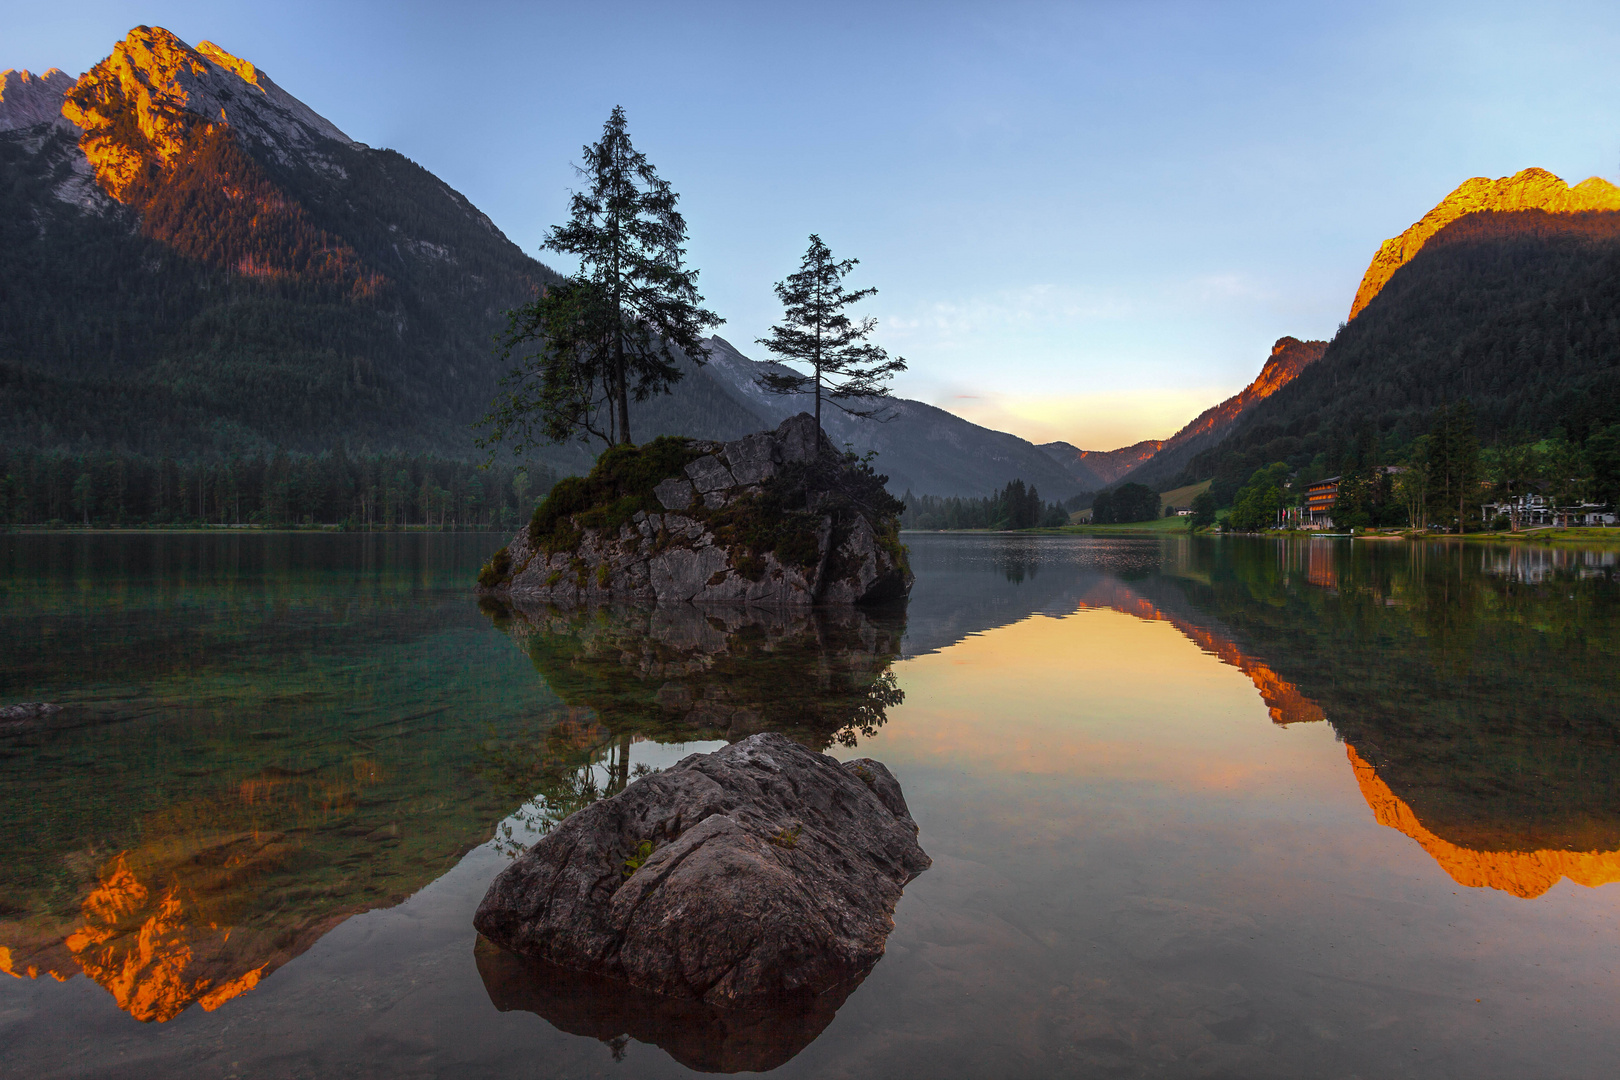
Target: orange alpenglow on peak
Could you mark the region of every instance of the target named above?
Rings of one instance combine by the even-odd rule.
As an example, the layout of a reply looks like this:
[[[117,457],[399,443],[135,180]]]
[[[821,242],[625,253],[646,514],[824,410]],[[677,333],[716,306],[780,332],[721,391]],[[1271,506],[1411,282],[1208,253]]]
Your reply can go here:
[[[1271,395],[1294,379],[1308,366],[1321,358],[1327,346],[1326,341],[1301,341],[1289,335],[1276,341],[1260,373],[1244,390],[1201,414],[1169,440],[1168,445],[1175,445],[1197,436],[1229,427],[1249,406]]]
[[[1488,887],[1528,899],[1542,895],[1565,877],[1580,885],[1592,888],[1620,880],[1620,852],[1548,850],[1518,851],[1478,851],[1451,843],[1426,828],[1407,804],[1396,796],[1375,770],[1348,742],[1345,749],[1360,790],[1378,823],[1406,835],[1419,844],[1455,882],[1466,887]]]
[[[1415,257],[1429,239],[1453,221],[1472,213],[1534,210],[1562,214],[1596,211],[1620,211],[1620,188],[1599,177],[1591,177],[1572,187],[1553,174],[1539,168],[1528,168],[1510,177],[1493,180],[1479,176],[1465,181],[1416,223],[1399,236],[1385,241],[1371,262],[1358,289],[1349,317],[1353,319],[1367,306],[1400,267]]]
[[[245,129],[261,142],[276,146],[306,147],[318,136],[352,144],[340,130],[277,86],[262,70],[208,42],[196,50],[164,28],[136,27],[68,91],[60,113],[83,130],[80,143],[104,191],[122,202],[129,202],[154,172],[167,172],[195,147],[194,131],[216,124]]]

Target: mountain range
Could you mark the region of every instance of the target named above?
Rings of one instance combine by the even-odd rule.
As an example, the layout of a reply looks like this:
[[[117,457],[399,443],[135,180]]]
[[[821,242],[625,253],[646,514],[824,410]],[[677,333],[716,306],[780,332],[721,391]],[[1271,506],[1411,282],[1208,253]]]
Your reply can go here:
[[[249,62],[208,41],[192,47],[164,29],[137,26],[86,74],[0,72],[0,446],[75,453],[107,451],[193,460],[272,451],[435,454],[466,461],[480,457],[472,427],[493,398],[503,366],[490,347],[505,315],[558,275],[521,251],[465,197],[401,154],[356,142]],[[1055,500],[1136,480],[1162,489],[1212,476],[1239,477],[1259,463],[1333,458],[1356,428],[1372,424],[1392,446],[1411,441],[1435,405],[1472,394],[1485,433],[1581,431],[1612,413],[1620,342],[1620,299],[1609,286],[1620,263],[1620,189],[1595,177],[1573,187],[1537,168],[1507,178],[1468,180],[1403,233],[1379,246],[1333,342],[1279,338],[1253,383],[1167,438],[1102,452],[1059,441],[1038,446],[918,401],[894,399],[887,424],[824,413],[834,441],[876,457],[894,492],[985,497],[1017,477]],[[632,434],[640,441],[663,433],[727,439],[774,424],[805,402],[766,395],[756,380],[772,367],[713,337],[709,364],[688,364],[673,394],[632,406]],[[539,461],[568,473],[587,468],[594,450],[574,443],[541,451]]]
[[[191,457],[272,451],[320,452],[342,442],[353,452],[405,451],[476,457],[470,425],[486,410],[502,370],[489,345],[509,310],[557,275],[519,250],[470,201],[404,156],[357,142],[284,89],[255,65],[206,40],[194,47],[164,29],[134,28],[103,61],[76,80],[59,70],[0,74],[0,301],[0,440],[19,447]],[[896,399],[888,423],[858,420],[829,409],[825,424],[834,439],[862,453],[874,450],[895,491],[984,497],[1016,477],[1059,499],[1107,485],[1162,447],[1157,442],[1101,453],[1054,443],[1042,448],[921,402]],[[688,365],[674,395],[635,405],[632,429],[638,440],[667,432],[726,439],[775,423],[805,403],[765,395],[756,378],[770,368],[716,337],[709,365]],[[591,449],[567,444],[541,453],[541,460],[566,472],[587,467]]]

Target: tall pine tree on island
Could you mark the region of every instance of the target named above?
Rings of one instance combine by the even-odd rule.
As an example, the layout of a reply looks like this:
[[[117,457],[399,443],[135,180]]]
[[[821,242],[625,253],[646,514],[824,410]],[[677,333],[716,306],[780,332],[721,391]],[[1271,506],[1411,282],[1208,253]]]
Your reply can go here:
[[[683,375],[676,363],[677,352],[700,364],[708,359],[702,332],[724,321],[700,306],[703,300],[696,287],[697,272],[684,266],[686,223],[676,208],[678,196],[630,141],[623,107],[615,107],[598,142],[583,148],[584,163],[576,169],[589,185],[572,196],[570,221],[549,231],[544,247],[579,257],[579,270],[561,286],[544,290],[529,304],[508,313],[509,326],[497,345],[503,357],[519,356],[519,363],[501,380],[502,391],[481,423],[490,432],[479,444],[489,448],[514,435],[518,454],[529,444],[595,436],[607,443],[632,443],[628,402],[667,392]]]
[[[784,322],[772,328],[766,337],[758,339],[780,362],[808,367],[810,372],[768,373],[757,380],[764,390],[778,394],[814,394],[814,417],[819,429],[823,399],[851,415],[887,420],[881,400],[891,396],[886,381],[907,366],[903,358],[890,358],[885,350],[866,341],[877,324],[875,318],[851,319],[846,309],[877,292],[876,287],[848,292],[842,281],[859,262],[855,259],[836,260],[818,235],[813,234],[799,270],[774,288],[785,309]]]

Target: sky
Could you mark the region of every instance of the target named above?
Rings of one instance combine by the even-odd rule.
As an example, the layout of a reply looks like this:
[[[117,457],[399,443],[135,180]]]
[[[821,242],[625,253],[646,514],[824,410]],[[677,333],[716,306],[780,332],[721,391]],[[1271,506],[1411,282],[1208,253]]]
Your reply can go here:
[[[781,311],[771,285],[794,271],[813,231],[839,256],[860,259],[850,284],[880,290],[863,308],[879,320],[874,340],[909,362],[894,391],[1027,438],[1105,449],[1166,435],[1254,378],[1277,337],[1331,338],[1373,253],[1466,179],[1541,166],[1572,182],[1593,175],[1620,177],[1620,4],[889,3],[345,3],[339,0],[227,3],[0,0],[0,68],[86,70],[135,24],[164,26],[192,44],[208,39],[251,62],[358,141],[404,153],[465,194],[527,252],[566,272],[569,260],[540,250],[547,228],[565,220],[574,164],[616,104],[626,107],[632,139],[680,195],[701,292],[726,322],[717,332],[750,356]]]

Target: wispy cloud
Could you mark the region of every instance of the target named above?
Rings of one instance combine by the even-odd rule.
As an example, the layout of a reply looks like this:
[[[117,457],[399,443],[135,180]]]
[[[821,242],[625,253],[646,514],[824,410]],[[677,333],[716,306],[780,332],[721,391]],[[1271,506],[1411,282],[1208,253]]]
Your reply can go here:
[[[1110,291],[1048,284],[1038,284],[1015,289],[1006,289],[960,300],[941,300],[886,315],[881,321],[885,334],[898,343],[905,341],[976,340],[987,338],[1076,328],[1085,323],[1126,318],[1136,310],[1123,296]]]

